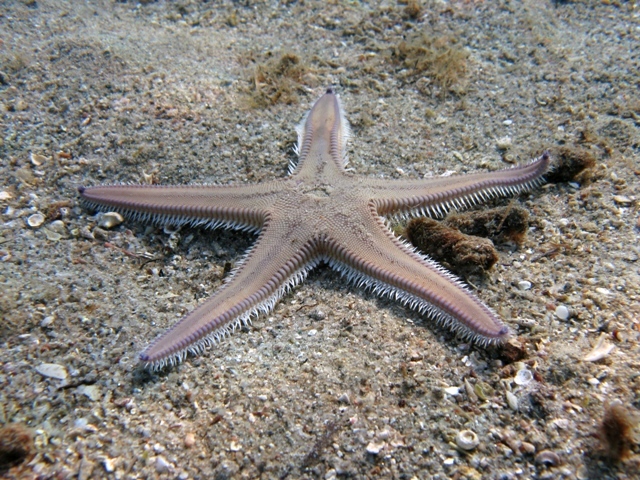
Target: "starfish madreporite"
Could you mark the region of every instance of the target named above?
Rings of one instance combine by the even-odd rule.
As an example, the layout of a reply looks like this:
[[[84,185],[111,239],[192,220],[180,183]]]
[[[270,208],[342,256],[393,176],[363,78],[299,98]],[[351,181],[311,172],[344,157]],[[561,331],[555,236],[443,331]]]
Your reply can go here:
[[[156,186],[121,185],[80,188],[81,197],[87,205],[99,210],[116,210],[137,220],[149,220],[161,224],[201,226],[209,228],[223,227],[259,232],[256,242],[223,285],[214,295],[148,346],[139,358],[153,369],[182,361],[189,352],[198,353],[238,326],[249,321],[252,315],[269,311],[288,290],[303,281],[310,270],[321,262],[326,262],[350,282],[396,299],[481,344],[501,343],[509,336],[509,330],[495,314],[450,273],[394,235],[387,225],[385,217],[393,216],[442,215],[451,209],[463,208],[496,196],[514,194],[539,184],[550,163],[548,153],[526,165],[494,172],[411,180],[394,180],[356,176],[345,171],[345,152],[349,129],[338,98],[331,88],[316,102],[297,130],[299,162],[290,166],[290,175],[285,178],[254,185]]]

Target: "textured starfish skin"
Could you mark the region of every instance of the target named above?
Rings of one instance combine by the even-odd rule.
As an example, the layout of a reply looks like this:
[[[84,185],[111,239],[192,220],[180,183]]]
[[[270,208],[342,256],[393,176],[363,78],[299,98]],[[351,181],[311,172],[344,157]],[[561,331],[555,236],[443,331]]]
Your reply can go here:
[[[261,184],[228,186],[101,186],[78,189],[85,203],[95,209],[119,211],[135,219],[155,221],[160,224],[218,226],[259,232],[258,239],[225,284],[210,298],[148,346],[139,358],[153,369],[184,360],[188,352],[198,353],[257,313],[270,311],[282,295],[305,278],[310,269],[324,261],[352,282],[396,299],[482,344],[500,343],[508,337],[509,331],[499,318],[458,280],[433,261],[421,255],[391,232],[384,217],[403,217],[428,214],[438,216],[453,208],[462,208],[491,197],[516,193],[539,184],[550,163],[547,153],[528,165],[492,172],[414,180],[391,180],[355,176],[345,171],[345,150],[349,129],[337,97],[330,88],[315,104],[298,128],[298,164],[292,165],[289,177]]]

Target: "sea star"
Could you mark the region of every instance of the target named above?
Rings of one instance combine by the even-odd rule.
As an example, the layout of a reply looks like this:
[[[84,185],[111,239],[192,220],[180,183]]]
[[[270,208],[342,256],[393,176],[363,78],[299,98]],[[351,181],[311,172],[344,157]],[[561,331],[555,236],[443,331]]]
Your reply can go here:
[[[223,286],[214,295],[148,346],[139,356],[152,370],[181,362],[189,352],[198,353],[260,312],[269,312],[284,294],[304,280],[310,270],[323,261],[352,283],[398,300],[451,328],[465,337],[485,345],[504,342],[510,332],[496,314],[450,273],[395,236],[387,225],[386,217],[428,215],[441,216],[451,209],[463,208],[492,197],[518,193],[541,182],[550,160],[548,153],[526,165],[493,172],[412,180],[394,180],[356,176],[345,171],[345,150],[350,131],[337,96],[330,87],[315,104],[297,129],[299,161],[291,165],[289,177],[256,185],[150,186],[126,185],[82,187],[78,190],[86,204],[98,210],[117,210],[137,220],[150,220],[160,224],[222,227],[259,232],[257,240]]]

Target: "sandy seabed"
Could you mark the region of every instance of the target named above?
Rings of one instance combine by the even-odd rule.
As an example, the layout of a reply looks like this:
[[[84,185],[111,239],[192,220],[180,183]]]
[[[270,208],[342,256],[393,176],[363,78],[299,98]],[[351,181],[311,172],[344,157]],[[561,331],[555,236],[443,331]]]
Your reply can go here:
[[[618,463],[610,459],[598,434],[606,406],[619,402],[632,416],[640,411],[639,229],[640,17],[634,1],[426,1],[414,8],[398,2],[315,1],[197,2],[24,1],[4,2],[0,15],[0,422],[3,426],[0,450],[12,449],[6,433],[23,427],[34,438],[25,462],[1,472],[9,478],[350,478],[637,479],[640,449],[631,437],[629,456]],[[487,275],[467,279],[511,327],[522,358],[512,362],[499,351],[468,345],[407,308],[349,285],[327,267],[321,267],[266,315],[201,355],[160,373],[148,373],[136,359],[140,349],[213,293],[255,238],[243,233],[184,228],[177,233],[127,220],[113,229],[97,228],[97,217],[78,203],[78,185],[153,182],[163,184],[258,182],[286,175],[296,136],[293,128],[328,85],[336,86],[354,131],[349,150],[350,166],[356,174],[395,178],[494,170],[563,148],[593,155],[597,165],[577,180],[546,185],[513,201],[529,210],[531,226],[522,246],[498,245],[500,260]],[[454,70],[437,70],[401,57],[418,41],[428,54],[458,54]],[[456,436],[465,429],[476,433],[480,445],[465,454],[456,445]],[[600,338],[614,349],[597,362],[583,361]],[[279,78],[278,65],[296,64],[294,79]],[[570,317],[555,315],[564,306]]]

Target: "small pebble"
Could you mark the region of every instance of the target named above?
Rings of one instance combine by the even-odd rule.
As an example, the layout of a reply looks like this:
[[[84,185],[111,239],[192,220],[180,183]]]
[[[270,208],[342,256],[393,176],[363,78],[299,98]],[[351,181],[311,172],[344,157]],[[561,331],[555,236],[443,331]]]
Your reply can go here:
[[[423,357],[419,352],[415,351],[411,351],[409,357],[410,361],[413,362],[417,362],[423,359]]]
[[[308,336],[311,336],[309,337],[314,336],[316,335],[318,331],[315,329],[311,329],[310,331],[309,329]]]
[[[456,436],[455,442],[458,447],[466,451],[470,451],[476,448],[479,444],[479,439],[476,433],[470,430],[461,430]]]
[[[46,377],[59,379],[63,380],[67,378],[67,372],[65,367],[61,365],[57,364],[47,363],[43,363],[35,368],[38,373]]]
[[[55,319],[54,316],[47,316],[40,322],[40,326],[43,327],[47,327],[53,324]]]
[[[621,205],[629,205],[634,202],[633,201],[632,199],[626,196],[621,195],[617,195],[613,197],[614,202]]]
[[[113,473],[115,469],[115,463],[113,459],[108,458],[104,458],[102,461],[104,468],[107,473]]]
[[[326,317],[326,313],[322,310],[318,309],[310,313],[309,316],[311,318],[318,321],[324,320]]]
[[[518,402],[516,395],[509,391],[508,392],[507,390],[505,394],[507,403],[512,410],[517,411],[518,411],[519,407]]]
[[[83,429],[88,425],[88,421],[86,418],[82,417],[75,420],[74,421],[74,427],[77,428]]]
[[[563,305],[558,305],[555,310],[555,314],[557,318],[564,321],[568,320],[570,313],[569,309],[567,307]]]
[[[169,472],[171,466],[164,457],[160,456],[157,456],[155,460],[155,468],[157,473],[165,473]]]
[[[119,213],[115,212],[108,212],[101,215],[98,221],[98,226],[109,229],[119,225],[125,220]]]
[[[523,280],[518,282],[518,286],[520,289],[521,290],[527,290],[531,289],[532,286],[531,282]]]
[[[12,198],[12,195],[7,191],[0,191],[0,201],[8,200]]]
[[[77,392],[84,395],[92,401],[96,401],[100,399],[101,395],[99,386],[95,385],[81,385],[77,388]]]
[[[567,429],[570,425],[570,423],[568,419],[560,418],[552,420],[553,425],[554,425],[561,429]]]
[[[444,392],[449,395],[454,396],[455,396],[459,395],[460,391],[459,387],[446,387],[448,388],[444,388]]]
[[[186,448],[190,448],[194,446],[196,441],[195,436],[193,433],[190,432],[185,435],[184,444]]]
[[[344,393],[340,395],[338,399],[338,402],[344,404],[351,404],[350,399],[347,393]]]
[[[37,213],[32,215],[27,218],[27,223],[30,227],[34,228],[38,228],[39,227],[43,224],[45,220],[45,216],[41,213]]]
[[[599,287],[598,286],[595,290],[597,293],[608,296],[613,295],[613,293],[609,290],[605,288]]]
[[[498,149],[501,150],[505,150],[509,149],[512,145],[512,140],[510,136],[504,136],[504,137],[496,139],[496,144]]]

